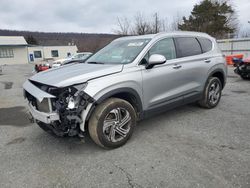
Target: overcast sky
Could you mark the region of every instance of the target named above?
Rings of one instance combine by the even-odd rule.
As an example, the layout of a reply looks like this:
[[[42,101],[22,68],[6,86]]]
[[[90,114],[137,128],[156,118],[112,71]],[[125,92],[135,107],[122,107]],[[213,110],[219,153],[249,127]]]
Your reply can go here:
[[[33,31],[71,32],[108,33],[112,33],[116,26],[117,17],[121,17],[125,16],[129,18],[134,16],[138,11],[148,16],[152,16],[156,12],[158,12],[161,18],[166,17],[170,19],[178,15],[180,17],[189,15],[193,7],[193,5],[199,2],[199,0],[119,0],[43,0],[0,0],[0,29],[30,30]],[[246,30],[250,30],[250,25],[247,20],[250,20],[250,0],[233,0],[234,5],[240,20],[241,26]]]

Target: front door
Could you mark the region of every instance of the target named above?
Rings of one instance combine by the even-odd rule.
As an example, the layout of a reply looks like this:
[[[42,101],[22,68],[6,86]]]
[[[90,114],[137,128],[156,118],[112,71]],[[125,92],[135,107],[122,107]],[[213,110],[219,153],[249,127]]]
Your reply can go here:
[[[147,110],[157,109],[159,107],[173,104],[182,103],[183,97],[183,92],[186,81],[182,79],[184,72],[182,67],[178,63],[176,56],[176,52],[174,42],[172,38],[165,38],[155,43],[155,44],[148,52],[144,58],[144,61],[148,61],[149,57],[154,54],[159,54],[164,56],[168,61],[164,64],[155,66],[151,69],[147,69],[142,66],[143,87],[144,109]]]

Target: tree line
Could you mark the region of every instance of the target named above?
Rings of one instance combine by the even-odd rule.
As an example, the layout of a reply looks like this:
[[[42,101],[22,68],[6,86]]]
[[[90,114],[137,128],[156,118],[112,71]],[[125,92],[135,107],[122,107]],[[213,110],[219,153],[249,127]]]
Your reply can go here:
[[[171,21],[166,18],[160,18],[159,14],[157,13],[156,13],[149,18],[144,15],[143,13],[139,12],[133,17],[133,19],[132,20],[127,18],[128,17],[118,17],[117,20],[117,29],[113,29],[114,33],[121,35],[141,35],[157,33],[165,31],[173,31],[178,29],[178,17],[175,18],[177,19]]]
[[[95,52],[102,48],[113,40],[119,37],[120,37],[120,35],[110,34],[78,33],[67,33],[45,32],[37,32],[25,31],[5,30],[1,30],[0,28],[0,36],[24,36],[28,44],[32,45],[51,46],[71,45],[75,45],[78,47],[78,51],[81,52],[87,51],[91,52]]]
[[[149,18],[139,12],[132,19],[126,18],[128,17],[117,18],[117,28],[113,31],[117,34],[124,35],[137,35],[152,34],[164,31],[176,31],[176,30],[204,32],[218,39],[227,38],[232,38],[239,35],[239,28],[237,16],[236,12],[233,5],[230,1],[226,0],[203,0],[199,3],[195,4],[191,12],[190,16],[181,18],[178,16],[172,19],[161,18],[157,12]],[[249,34],[244,33],[244,37]]]
[[[171,18],[160,17],[162,16],[158,13],[148,16],[140,12],[136,13],[132,18],[124,17],[118,17],[116,23],[117,27],[112,31],[116,34],[98,34],[76,33],[52,33],[36,32],[20,31],[0,30],[0,35],[7,36],[24,36],[28,43],[28,44],[39,45],[77,45],[79,51],[86,51],[95,52],[102,48],[113,40],[121,36],[128,35],[140,35],[157,33],[167,31],[173,31],[180,30],[206,32],[217,39],[239,37],[250,37],[250,31],[245,30],[244,32],[239,33],[239,26],[236,12],[232,3],[228,0],[203,0],[196,4],[195,4],[189,16],[183,17],[176,15]]]

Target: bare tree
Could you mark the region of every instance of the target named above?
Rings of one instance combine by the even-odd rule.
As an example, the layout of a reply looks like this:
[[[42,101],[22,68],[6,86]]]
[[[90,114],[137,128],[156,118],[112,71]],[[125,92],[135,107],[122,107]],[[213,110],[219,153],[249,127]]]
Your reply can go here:
[[[173,19],[164,18],[166,19],[162,19],[160,23],[161,23],[161,27],[160,31],[167,32],[173,31],[177,31],[178,30],[178,26],[179,20],[176,18],[171,18]]]
[[[241,38],[246,38],[250,37],[250,33],[249,29],[245,28],[247,27],[242,27],[240,31],[238,33],[238,37]]]
[[[130,23],[129,21],[126,17],[120,18],[118,16],[117,21],[117,25],[118,29],[114,30],[115,33],[121,35],[129,35],[130,33]]]
[[[174,17],[173,15],[173,19],[171,23],[171,31],[175,31],[180,30],[178,28],[178,24],[181,22],[182,18],[178,12]]]
[[[134,26],[132,30],[132,34],[139,35],[150,34],[151,32],[150,24],[142,13],[141,14],[140,12],[136,14],[134,18]]]
[[[178,30],[178,24],[180,20],[178,16],[173,18],[173,19],[164,18],[160,18],[159,14],[157,13],[153,14],[152,17],[146,17],[143,13],[139,12],[134,16],[134,17],[132,21],[125,17],[117,19],[117,27],[119,28],[113,31],[117,34],[124,35],[137,35],[152,34],[161,32],[165,32]]]
[[[159,18],[158,13],[156,13],[153,15],[153,19],[154,18],[152,23],[151,26],[151,33],[157,33],[161,31],[162,27],[161,22],[163,21],[159,19],[161,18]]]

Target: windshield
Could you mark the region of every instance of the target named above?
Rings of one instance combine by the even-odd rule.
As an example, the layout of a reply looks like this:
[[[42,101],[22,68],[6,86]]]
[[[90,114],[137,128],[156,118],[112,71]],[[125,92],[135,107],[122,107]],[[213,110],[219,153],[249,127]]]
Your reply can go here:
[[[135,59],[145,46],[149,43],[150,39],[129,39],[127,40],[121,40],[115,41],[111,43],[98,52],[88,59],[86,63],[93,63],[112,64],[126,64],[130,63]]]

